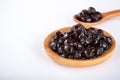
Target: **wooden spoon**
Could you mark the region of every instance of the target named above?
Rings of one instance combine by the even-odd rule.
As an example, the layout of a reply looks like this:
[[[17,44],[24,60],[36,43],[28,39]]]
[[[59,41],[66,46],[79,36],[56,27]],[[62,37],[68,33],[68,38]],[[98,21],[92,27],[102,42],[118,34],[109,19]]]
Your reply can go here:
[[[92,59],[86,60],[77,60],[69,59],[62,57],[52,50],[51,49],[49,45],[50,43],[50,41],[57,31],[60,31],[64,33],[64,32],[68,32],[70,29],[70,27],[67,27],[60,29],[53,32],[48,35],[44,42],[44,46],[45,50],[50,58],[51,58],[56,62],[63,65],[67,66],[76,67],[82,67],[94,65],[98,64],[106,60],[112,55],[114,50],[115,50],[116,43],[115,40],[112,35],[107,32],[103,30],[103,33],[107,36],[111,37],[113,42],[113,43],[109,49],[105,51],[102,55]]]
[[[91,26],[101,23],[106,20],[116,16],[120,16],[120,10],[113,10],[115,11],[111,11],[102,13],[102,19],[98,20],[100,21],[90,23],[79,21],[76,17],[76,15],[73,16],[74,21],[75,21],[80,24],[86,25],[87,26]]]

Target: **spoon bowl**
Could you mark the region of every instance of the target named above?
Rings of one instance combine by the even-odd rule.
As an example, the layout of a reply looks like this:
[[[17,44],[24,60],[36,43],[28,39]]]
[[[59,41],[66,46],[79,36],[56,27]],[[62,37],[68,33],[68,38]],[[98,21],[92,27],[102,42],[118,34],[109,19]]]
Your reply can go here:
[[[77,19],[76,15],[73,16],[74,21],[80,24],[82,24],[86,26],[93,26],[100,23],[104,22],[106,20],[116,16],[120,16],[120,10],[113,10],[115,11],[111,11],[102,13],[102,18],[98,21],[89,23],[81,21]]]
[[[50,58],[51,58],[56,62],[63,65],[67,66],[76,67],[84,67],[98,64],[103,62],[109,58],[113,53],[115,49],[116,44],[115,40],[112,35],[107,32],[103,30],[103,33],[107,36],[111,37],[112,39],[113,44],[111,46],[108,50],[104,51],[105,52],[101,55],[95,58],[93,58],[86,60],[78,60],[70,59],[62,57],[55,52],[51,49],[49,43],[50,45],[50,41],[54,35],[57,31],[61,31],[62,33],[70,31],[70,27],[66,27],[61,29],[60,29],[53,32],[48,35],[44,41],[44,46],[45,50]],[[96,30],[98,29],[96,28],[95,28]]]

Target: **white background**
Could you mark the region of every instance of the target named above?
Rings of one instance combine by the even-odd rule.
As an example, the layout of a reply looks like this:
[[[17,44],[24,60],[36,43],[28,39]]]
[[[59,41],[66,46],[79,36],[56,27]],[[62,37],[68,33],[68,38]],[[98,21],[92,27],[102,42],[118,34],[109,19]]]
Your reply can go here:
[[[102,23],[95,26],[96,27],[101,28],[107,31],[113,35],[116,40],[117,46],[116,44],[116,49],[114,53],[110,59],[101,64],[94,66],[82,68],[76,68],[66,67],[58,64],[51,60],[47,55],[44,50],[44,48],[43,43],[46,36],[53,31],[60,28],[73,25],[76,24],[73,20],[73,15],[79,12],[83,9],[86,9],[91,6],[95,7],[98,11],[103,12],[119,9],[120,9],[120,1],[118,0],[0,0],[0,80],[53,80],[120,80],[120,17],[115,17]]]

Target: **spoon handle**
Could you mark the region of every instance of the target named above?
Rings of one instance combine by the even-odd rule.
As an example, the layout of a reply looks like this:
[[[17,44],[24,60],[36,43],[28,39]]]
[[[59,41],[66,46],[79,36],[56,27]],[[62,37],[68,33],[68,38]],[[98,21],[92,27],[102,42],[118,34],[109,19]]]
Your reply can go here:
[[[117,16],[120,16],[120,10],[115,10],[111,11],[103,13],[103,17],[110,18]]]

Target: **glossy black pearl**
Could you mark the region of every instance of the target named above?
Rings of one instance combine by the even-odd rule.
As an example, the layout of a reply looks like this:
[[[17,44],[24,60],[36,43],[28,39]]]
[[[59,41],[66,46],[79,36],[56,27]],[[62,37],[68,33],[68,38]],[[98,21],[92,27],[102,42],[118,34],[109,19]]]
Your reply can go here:
[[[50,45],[51,49],[57,53],[59,55],[65,58],[74,59],[78,59],[76,60],[80,59],[84,60],[94,58],[103,54],[105,50],[108,50],[112,44],[112,40],[109,36],[105,36],[103,32],[104,31],[100,29],[96,30],[96,29],[91,27],[91,28],[86,29],[83,25],[79,24],[77,24],[73,26],[69,32],[61,33],[60,31],[56,32],[52,39],[51,38]],[[84,13],[86,13],[85,11]],[[93,11],[94,13],[94,10]]]
[[[94,9],[96,8],[90,7],[89,6],[88,10],[83,9],[85,10],[83,10],[78,14],[76,16],[78,20],[89,23],[98,21],[102,18],[102,14],[99,12]]]

